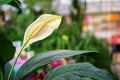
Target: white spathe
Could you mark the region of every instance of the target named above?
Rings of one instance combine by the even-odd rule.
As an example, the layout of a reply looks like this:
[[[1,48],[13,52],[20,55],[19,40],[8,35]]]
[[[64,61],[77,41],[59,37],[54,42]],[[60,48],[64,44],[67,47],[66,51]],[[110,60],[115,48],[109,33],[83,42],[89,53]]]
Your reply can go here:
[[[28,27],[25,32],[23,44],[24,45],[26,46],[24,48],[28,47],[29,45],[39,40],[41,40],[49,36],[50,34],[51,36],[51,34],[54,30],[58,28],[61,22],[61,18],[62,16],[55,15],[49,14],[44,14],[42,15],[30,25]]]

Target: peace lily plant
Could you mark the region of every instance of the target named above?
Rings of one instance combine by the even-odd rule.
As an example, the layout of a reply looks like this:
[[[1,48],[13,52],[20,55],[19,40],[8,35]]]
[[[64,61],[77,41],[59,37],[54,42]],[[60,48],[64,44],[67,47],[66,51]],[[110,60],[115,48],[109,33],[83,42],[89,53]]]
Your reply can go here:
[[[42,15],[28,27],[26,30],[23,43],[22,47],[19,53],[18,54],[18,55],[10,71],[8,78],[8,80],[10,79],[10,76],[13,70],[18,58],[19,57],[22,50],[27,47],[31,44],[39,40],[41,40],[45,38],[51,34],[55,29],[57,29],[61,21],[61,16],[46,14],[44,14]]]
[[[43,39],[49,36],[54,30],[58,28],[61,22],[61,20],[62,16],[55,15],[49,14],[43,14],[36,20],[31,24],[28,27],[25,32],[23,43],[22,47],[12,67],[7,63],[13,56],[5,61],[2,57],[4,57],[2,53],[0,53],[0,60],[6,65],[0,65],[1,75],[1,80],[23,80],[33,72],[39,68],[40,68],[54,61],[59,59],[68,57],[80,54],[90,53],[93,54],[98,54],[98,55],[100,54],[93,51],[89,51],[73,50],[56,50],[50,51],[35,55],[35,56],[31,58],[26,62],[24,63],[16,74],[12,73],[14,72],[14,68],[19,56],[20,56],[22,50],[26,48],[30,45],[35,42]],[[79,63],[62,66],[61,66],[50,71],[44,79],[45,80],[94,80],[114,80],[112,76],[108,71],[101,69],[99,69],[93,66],[92,64],[86,62],[84,63]],[[11,49],[12,52],[14,52],[14,50]],[[4,68],[6,70],[3,70],[3,66]]]

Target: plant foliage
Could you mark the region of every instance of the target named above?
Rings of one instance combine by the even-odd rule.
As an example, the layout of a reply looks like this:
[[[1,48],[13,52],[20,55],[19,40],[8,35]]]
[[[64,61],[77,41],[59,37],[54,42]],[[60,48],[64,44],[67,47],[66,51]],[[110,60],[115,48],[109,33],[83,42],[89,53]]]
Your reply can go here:
[[[20,69],[17,74],[15,78],[15,80],[21,80],[37,69],[40,68],[45,65],[49,63],[54,61],[55,60],[68,57],[80,54],[89,53],[93,53],[95,52],[85,51],[81,51],[77,50],[79,51],[75,50],[76,51],[72,50],[54,50],[56,51],[51,51],[36,55],[26,62]],[[31,64],[32,62],[32,66]]]
[[[84,80],[114,80],[111,76],[110,78],[111,74],[110,74],[105,70],[99,69],[93,66],[92,64],[88,63],[77,63],[75,64],[65,66],[61,66],[55,69],[54,69],[48,73],[46,77],[45,76],[44,80],[71,80],[69,79],[73,80],[70,78],[72,78],[76,77],[77,79],[75,80],[81,80],[85,78],[88,78]]]
[[[10,60],[13,58],[15,50],[15,48],[12,44],[12,42],[5,37],[4,38],[1,34],[0,39],[0,47],[1,45],[0,50],[0,68],[4,69],[5,64]]]

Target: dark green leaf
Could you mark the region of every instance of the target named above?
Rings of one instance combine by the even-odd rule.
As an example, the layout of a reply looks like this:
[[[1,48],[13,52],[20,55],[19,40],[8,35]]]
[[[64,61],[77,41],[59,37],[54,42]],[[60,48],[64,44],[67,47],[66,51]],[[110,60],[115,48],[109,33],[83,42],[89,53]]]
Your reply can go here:
[[[107,47],[106,43],[102,42],[103,41],[98,39],[94,36],[86,36],[86,41],[89,37],[90,38],[92,39],[89,39],[89,43],[88,41],[89,44],[88,43],[85,49],[89,50],[91,49],[87,49],[90,44],[91,46],[92,44],[92,48],[94,48],[90,50],[96,50],[100,52],[100,55],[94,54],[95,55],[92,54],[87,57],[89,57],[93,58],[95,60],[95,64],[94,62],[95,66],[105,69],[106,69],[110,71],[111,70],[110,67],[110,54],[108,49],[108,45]],[[93,46],[97,46],[95,47],[93,47]],[[100,61],[103,60],[105,61]],[[87,37],[88,37],[88,38],[87,38]]]
[[[107,57],[110,55],[108,53],[102,54],[104,53],[100,53],[100,55],[94,54],[95,55],[92,54],[87,56],[93,58],[95,60],[95,64],[94,62],[95,66],[99,67],[103,69],[108,69],[106,70],[111,71],[110,66],[110,57]],[[103,61],[102,62],[102,60],[103,60]]]
[[[76,64],[72,64],[64,66],[61,66],[52,70],[53,71],[48,72],[47,76],[43,79],[46,80],[60,80],[62,77],[63,80],[67,80],[68,78],[73,77],[80,76],[81,77],[90,78],[96,80],[114,80],[112,76],[113,75],[109,75],[111,74],[105,70],[101,69],[99,69],[93,66],[92,64],[88,63],[78,63]]]
[[[78,60],[77,61],[81,62],[80,61],[84,62],[82,61],[84,61],[83,56],[84,56],[88,57],[86,58],[87,60],[88,61],[93,64],[97,67],[104,69],[106,69],[110,71],[111,71],[110,66],[110,55],[108,47],[106,44],[106,43],[103,42],[103,40],[97,39],[95,36],[91,35],[86,35],[85,40],[84,38],[81,42],[80,40],[80,44],[82,42],[83,43],[80,49],[79,47],[80,51],[81,49],[84,50],[86,50],[99,51],[100,53],[100,55],[95,54],[91,54],[91,55],[86,54],[82,56],[81,55],[79,56],[74,57]],[[103,60],[105,61],[102,61]]]
[[[13,46],[11,41],[6,38],[2,36],[0,36],[0,66],[3,70],[5,64],[11,59],[13,58],[15,51],[15,47]]]
[[[16,75],[15,80],[22,80],[27,76],[33,72],[35,70],[53,61],[61,58],[64,58],[76,55],[80,54],[89,53],[96,53],[91,51],[87,51],[73,50],[55,50],[53,51],[45,52],[41,54],[36,55],[26,62],[20,69]]]

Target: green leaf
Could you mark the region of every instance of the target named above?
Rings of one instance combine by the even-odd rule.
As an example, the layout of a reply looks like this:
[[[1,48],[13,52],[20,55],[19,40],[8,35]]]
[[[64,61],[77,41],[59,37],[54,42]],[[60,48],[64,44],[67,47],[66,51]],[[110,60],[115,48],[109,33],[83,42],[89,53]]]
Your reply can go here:
[[[4,80],[7,80],[8,76],[9,73],[11,68],[12,68],[12,66],[9,62],[7,63],[6,63],[4,71],[5,71],[4,78]],[[15,75],[15,72],[13,71],[11,76],[10,79],[11,80],[13,80]]]
[[[68,74],[66,79],[63,77],[62,77],[56,80],[92,80],[89,78],[82,77],[75,75],[77,76],[73,75],[75,76],[69,75]]]
[[[0,36],[0,66],[3,70],[5,64],[10,60],[13,58],[15,51],[15,47],[13,46],[11,41],[6,38],[2,36]]]
[[[76,76],[74,77],[69,78],[66,80],[92,80],[90,78],[86,78],[77,76],[76,78]],[[64,80],[64,79],[63,78],[63,80]]]
[[[0,5],[7,4],[13,0],[0,0]]]
[[[23,80],[23,79],[34,71],[38,69],[39,68],[40,68],[45,65],[49,63],[55,61],[53,60],[58,60],[59,59],[68,57],[80,54],[89,53],[96,53],[91,51],[87,51],[73,50],[55,50],[53,51],[45,52],[41,54],[36,55],[27,61],[20,69],[16,75],[15,80]]]
[[[100,53],[100,55],[94,54],[95,55],[92,54],[87,56],[90,57],[95,60],[95,64],[94,62],[95,66],[96,66],[103,69],[106,69],[111,72],[110,63],[110,58],[108,53]],[[103,60],[103,61],[102,62],[102,60]]]
[[[94,59],[95,60],[95,64],[94,62],[95,66],[96,66],[100,68],[106,69],[110,71],[111,71],[110,64],[110,54],[108,48],[109,47],[105,44],[107,43],[105,43],[101,40],[96,38],[95,36],[87,35],[84,41],[85,41],[85,45],[84,46],[86,45],[87,46],[83,48],[86,50],[86,49],[89,50],[93,50],[101,52],[100,53],[100,55],[94,54],[95,55],[92,54],[87,57]],[[105,61],[100,61],[103,60]],[[90,46],[91,44],[91,48]]]
[[[93,80],[93,79],[96,80],[114,80],[112,76],[111,77],[110,73],[105,70],[101,69],[99,69],[93,66],[92,64],[88,63],[75,63],[77,64],[72,64],[64,66],[61,66],[52,70],[53,71],[48,72],[47,76],[43,79],[46,80],[61,80],[61,78],[65,78],[62,80],[66,80],[72,76],[72,77],[81,76],[79,77],[91,78]]]

